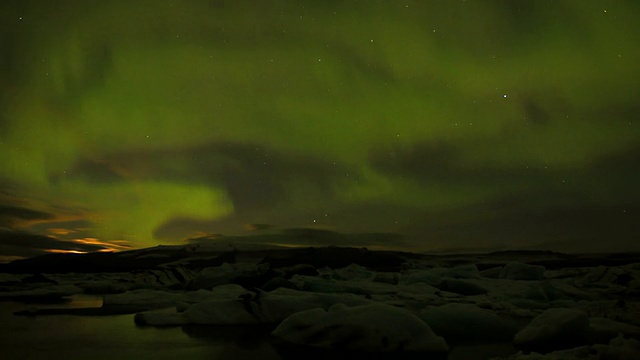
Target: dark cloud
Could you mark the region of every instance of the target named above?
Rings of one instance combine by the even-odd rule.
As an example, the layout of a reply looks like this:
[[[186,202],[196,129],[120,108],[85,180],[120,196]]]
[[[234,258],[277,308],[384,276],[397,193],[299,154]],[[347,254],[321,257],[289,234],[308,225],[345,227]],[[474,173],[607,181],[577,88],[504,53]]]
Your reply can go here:
[[[180,239],[192,236],[196,233],[202,232],[207,233],[229,233],[240,228],[240,224],[221,221],[211,220],[195,219],[183,217],[173,217],[158,226],[153,232],[153,237],[161,240],[168,241],[176,239]]]
[[[557,170],[549,170],[540,165],[532,165],[522,164],[518,167],[514,166],[499,166],[487,164],[470,164],[465,157],[474,150],[464,146],[441,142],[425,142],[408,147],[385,149],[383,151],[377,150],[371,154],[370,159],[372,166],[382,173],[394,176],[399,176],[415,180],[426,186],[435,183],[445,184],[452,190],[460,186],[470,186],[477,189],[491,189],[500,188],[505,191],[527,185],[553,182],[560,175]]]
[[[0,262],[8,262],[19,259],[37,256],[45,254],[43,250],[36,248],[31,248],[19,246],[3,245],[0,242]]]
[[[506,194],[500,198],[490,199],[471,206],[449,210],[427,211],[415,215],[417,220],[403,229],[411,238],[422,238],[421,246],[425,249],[456,249],[460,250],[531,248],[578,252],[583,251],[620,251],[637,239],[640,233],[636,225],[640,219],[640,209],[635,201],[625,205],[600,203],[589,198],[548,189],[546,193],[537,192],[514,194]],[[607,240],[607,246],[602,245],[603,238]],[[556,198],[552,203],[549,198]]]
[[[188,239],[187,241],[191,243],[223,243],[230,242],[236,244],[256,244],[273,245],[306,246],[334,246],[357,247],[396,248],[405,248],[408,244],[404,235],[392,233],[342,233],[324,229],[310,228],[291,228],[282,230],[280,233],[272,234],[251,235],[243,236],[232,236],[210,235]]]
[[[48,220],[54,218],[54,215],[44,212],[27,208],[15,206],[6,206],[0,205],[0,226],[10,227],[16,223],[22,220]]]
[[[551,121],[552,115],[550,111],[540,102],[530,97],[526,97],[522,102],[522,106],[524,113],[524,121],[536,125],[547,125]]]
[[[244,228],[250,231],[256,231],[267,230],[273,228],[273,225],[269,224],[258,224],[256,223],[252,224],[246,224]]]
[[[120,168],[142,177],[149,176],[155,179],[174,180],[195,184],[219,186],[225,189],[231,197],[236,211],[241,213],[273,207],[289,200],[290,192],[296,183],[305,184],[318,193],[330,196],[334,190],[335,180],[350,171],[355,174],[356,170],[347,168],[343,164],[306,155],[286,153],[258,144],[230,143],[217,142],[183,149],[175,149],[167,148],[155,151],[128,153],[119,154],[110,160]]]
[[[402,150],[378,152],[372,156],[372,163],[383,173],[411,178],[427,186],[436,183],[446,183],[448,190],[466,186],[478,189],[491,189],[482,200],[462,206],[447,208],[397,210],[389,219],[413,218],[410,223],[405,223],[398,230],[416,240],[416,245],[425,249],[443,248],[472,250],[498,248],[544,247],[564,251],[579,249],[586,251],[606,251],[601,239],[608,239],[610,251],[620,251],[640,237],[638,228],[640,192],[635,184],[640,183],[640,173],[636,170],[640,160],[640,149],[634,147],[600,156],[587,166],[546,169],[540,166],[515,165],[499,167],[482,165],[471,167],[461,165],[462,150],[447,144],[426,143]]]
[[[336,35],[336,42],[327,46],[330,53],[344,65],[344,76],[347,81],[356,81],[359,76],[378,81],[392,83],[399,80],[393,69],[390,65],[376,59],[372,54],[364,54],[360,52],[354,47],[339,41],[340,36]]]
[[[88,252],[106,249],[107,248],[96,244],[85,244],[59,240],[51,237],[24,232],[3,230],[0,229],[0,246],[27,249],[26,252],[36,252],[43,253],[47,250],[58,250],[75,251]]]
[[[125,178],[114,169],[114,165],[104,160],[97,160],[85,158],[82,158],[76,161],[70,169],[66,170],[62,173],[53,174],[50,179],[54,184],[65,179],[71,179],[84,181],[89,183],[98,184],[113,183],[125,180]]]
[[[495,197],[502,198],[516,194],[537,194],[531,197],[552,204],[565,200],[580,205],[580,201],[585,201],[597,194],[608,192],[605,197],[613,199],[618,194],[630,201],[640,201],[636,184],[640,181],[640,173],[636,170],[640,160],[640,149],[635,146],[600,155],[584,166],[548,166],[539,163],[491,164],[483,163],[471,164],[464,159],[469,150],[466,145],[457,146],[447,143],[435,143],[427,142],[408,147],[374,151],[370,157],[372,166],[382,173],[414,179],[425,186],[435,183],[442,183],[453,189],[457,186],[468,186],[479,190],[483,189],[496,190]]]
[[[170,181],[223,188],[229,196],[234,206],[234,213],[222,218],[208,220],[177,216],[166,220],[154,230],[153,237],[166,240],[186,237],[198,231],[221,233],[236,233],[246,231],[245,224],[256,222],[286,226],[294,225],[297,218],[306,218],[308,223],[315,217],[323,216],[319,213],[313,214],[313,210],[291,213],[292,193],[297,193],[296,198],[306,197],[309,206],[318,205],[336,198],[336,192],[346,179],[358,179],[359,169],[334,161],[293,153],[285,153],[259,144],[227,143],[210,143],[210,144],[179,149],[167,148],[153,151],[119,154],[107,159],[107,163],[134,177],[165,181]],[[102,172],[98,168],[91,171],[94,175]],[[110,172],[104,172],[104,178],[111,178]]]
[[[460,149],[456,148],[454,145],[442,142],[426,142],[409,147],[392,147],[379,149],[375,149],[370,156],[370,161],[373,167],[382,172],[397,175],[409,176],[420,179],[427,179],[431,178],[436,179],[442,177],[449,178],[456,170],[456,166],[460,159]]]

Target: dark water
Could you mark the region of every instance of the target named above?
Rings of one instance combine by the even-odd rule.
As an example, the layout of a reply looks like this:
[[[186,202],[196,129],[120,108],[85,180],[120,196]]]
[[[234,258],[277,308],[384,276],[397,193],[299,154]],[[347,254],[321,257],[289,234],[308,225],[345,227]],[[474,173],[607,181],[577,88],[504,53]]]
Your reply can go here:
[[[132,359],[176,360],[181,359],[253,359],[268,360],[280,358],[268,341],[268,331],[264,329],[193,327],[171,327],[165,328],[139,327],[134,324],[133,315],[126,315],[91,317],[87,316],[57,315],[30,317],[13,315],[13,312],[32,308],[55,307],[96,307],[101,305],[101,297],[74,296],[70,302],[57,304],[25,304],[13,302],[0,302],[0,359],[85,359],[90,360],[113,359],[119,360]]]
[[[19,359],[78,359],[97,360],[108,359],[125,360],[132,359],[143,360],[147,359],[160,360],[205,359],[209,360],[228,359],[274,360],[308,358],[315,358],[309,349],[302,352],[290,353],[277,352],[271,344],[269,337],[270,328],[250,327],[228,327],[194,326],[160,328],[156,327],[139,327],[134,324],[133,315],[95,316],[54,315],[30,317],[13,315],[14,312],[36,308],[91,307],[100,307],[102,301],[101,297],[77,295],[66,302],[54,304],[28,304],[13,302],[0,302],[0,359],[6,360]],[[486,345],[456,345],[448,355],[447,360],[478,359],[487,359],[494,356],[505,356],[516,351],[510,344],[490,344]],[[340,358],[332,355],[318,357],[324,359],[335,359]]]

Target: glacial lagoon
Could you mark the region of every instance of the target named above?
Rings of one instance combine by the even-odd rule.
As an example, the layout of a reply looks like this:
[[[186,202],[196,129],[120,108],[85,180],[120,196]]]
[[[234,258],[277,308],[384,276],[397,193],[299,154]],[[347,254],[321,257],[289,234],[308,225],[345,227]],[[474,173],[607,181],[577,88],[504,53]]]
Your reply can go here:
[[[197,327],[152,327],[136,326],[133,319],[134,315],[90,316],[62,315],[30,316],[17,316],[14,312],[37,308],[57,308],[100,307],[102,302],[102,296],[73,295],[68,301],[53,304],[6,302],[0,302],[0,343],[2,358],[7,360],[18,359],[26,360],[58,359],[62,360],[77,359],[101,360],[106,359],[172,360],[179,359],[255,359],[268,360],[280,358],[268,341],[268,329],[261,329]]]
[[[33,309],[60,308],[94,308],[102,306],[102,297],[78,294],[58,303],[25,303],[10,301],[0,302],[0,346],[4,359],[37,360],[77,360],[84,359],[97,360],[108,359],[127,360],[131,359],[142,360],[197,360],[202,359],[213,360],[242,359],[251,360],[286,360],[271,344],[269,337],[271,328],[265,327],[228,326],[224,327],[207,326],[157,327],[134,325],[134,314],[101,316],[56,315],[30,316],[14,315],[15,312]],[[514,351],[512,344],[475,344],[455,347],[448,355],[448,360],[477,359],[508,355]]]
[[[491,359],[512,360],[529,358],[520,351],[540,351],[564,359],[597,359],[599,355],[638,358],[640,351],[640,315],[637,301],[640,277],[638,254],[571,255],[547,252],[438,255],[395,253],[343,248],[301,249],[240,253],[230,259],[229,254],[161,248],[102,255],[48,257],[5,265],[0,300],[0,357],[4,359],[256,359],[260,360],[281,359],[333,360],[353,358],[353,350],[370,359]],[[115,265],[135,268],[113,273]],[[440,351],[443,338],[448,348]]]

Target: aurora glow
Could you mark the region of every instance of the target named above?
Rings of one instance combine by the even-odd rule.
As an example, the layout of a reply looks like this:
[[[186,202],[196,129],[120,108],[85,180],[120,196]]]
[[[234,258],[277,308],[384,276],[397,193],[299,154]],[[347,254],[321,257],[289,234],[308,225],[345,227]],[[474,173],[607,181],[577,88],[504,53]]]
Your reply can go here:
[[[345,232],[391,232],[409,236],[408,250],[545,247],[560,250],[640,250],[639,96],[640,92],[640,4],[636,1],[309,1],[43,1],[10,0],[0,3],[0,206],[0,255],[26,256],[38,251],[37,240],[17,245],[11,236],[47,236],[65,244],[59,248],[86,252],[97,248],[71,247],[89,239],[106,248],[139,247],[181,242],[184,238],[204,233],[247,234],[245,224],[269,224],[264,228],[316,227]]]

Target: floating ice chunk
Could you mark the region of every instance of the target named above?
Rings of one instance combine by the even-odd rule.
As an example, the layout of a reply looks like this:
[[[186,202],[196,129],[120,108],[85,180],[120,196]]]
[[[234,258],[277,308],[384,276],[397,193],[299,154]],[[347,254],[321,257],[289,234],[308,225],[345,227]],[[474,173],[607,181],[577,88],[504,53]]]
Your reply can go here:
[[[444,339],[434,334],[430,327],[413,314],[406,310],[383,304],[373,304],[351,307],[340,304],[332,306],[329,311],[319,308],[297,313],[284,320],[273,332],[274,336],[292,344],[325,348],[374,352],[408,351],[417,352],[448,352],[448,347]]]

